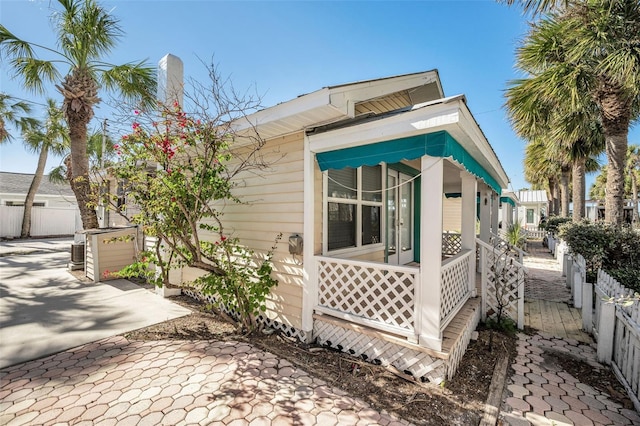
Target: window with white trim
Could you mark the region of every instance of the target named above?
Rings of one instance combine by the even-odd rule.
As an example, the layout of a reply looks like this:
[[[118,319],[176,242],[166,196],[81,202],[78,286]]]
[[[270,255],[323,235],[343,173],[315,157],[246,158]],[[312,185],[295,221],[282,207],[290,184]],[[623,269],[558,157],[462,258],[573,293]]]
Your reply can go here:
[[[364,166],[357,168],[331,169],[327,171],[327,202],[326,206],[327,216],[326,230],[327,234],[327,250],[332,251],[353,248],[382,243],[382,181],[382,166]]]

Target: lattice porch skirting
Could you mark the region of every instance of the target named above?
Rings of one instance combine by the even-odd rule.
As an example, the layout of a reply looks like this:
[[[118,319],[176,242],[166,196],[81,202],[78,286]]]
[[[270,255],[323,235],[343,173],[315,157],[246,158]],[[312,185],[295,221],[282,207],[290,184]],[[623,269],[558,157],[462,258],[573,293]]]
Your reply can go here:
[[[452,377],[455,373],[471,338],[471,334],[476,328],[480,319],[480,305],[479,298],[475,298],[468,301],[445,330],[443,342],[443,352],[438,352],[410,343],[401,337],[344,321],[327,315],[314,315],[314,337],[319,345],[325,345],[362,358],[367,361],[385,366],[391,365],[406,374],[412,375],[417,380],[426,382],[439,383]]]
[[[276,320],[260,315],[257,319],[258,324],[262,326],[271,328],[280,331],[283,335],[294,338],[302,342],[311,342],[311,336],[308,336],[304,331]],[[182,293],[196,300],[203,301],[211,304],[222,310],[227,314],[233,317],[236,317],[235,313],[230,311],[227,307],[222,305],[213,295],[205,295],[197,289],[186,287],[182,289]]]

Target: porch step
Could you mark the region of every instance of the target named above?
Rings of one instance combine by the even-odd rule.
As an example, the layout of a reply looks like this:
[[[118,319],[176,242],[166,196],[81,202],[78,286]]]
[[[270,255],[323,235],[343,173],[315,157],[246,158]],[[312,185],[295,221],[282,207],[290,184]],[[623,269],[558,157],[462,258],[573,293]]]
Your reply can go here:
[[[471,334],[476,328],[480,317],[480,307],[479,298],[475,298],[468,301],[444,331],[443,336],[443,351],[437,351],[409,342],[404,337],[381,331],[327,315],[319,314],[314,315],[314,337],[319,344],[329,346],[362,358],[370,362],[387,366],[391,365],[402,372],[409,374],[418,380],[438,383],[453,376],[470,340]]]

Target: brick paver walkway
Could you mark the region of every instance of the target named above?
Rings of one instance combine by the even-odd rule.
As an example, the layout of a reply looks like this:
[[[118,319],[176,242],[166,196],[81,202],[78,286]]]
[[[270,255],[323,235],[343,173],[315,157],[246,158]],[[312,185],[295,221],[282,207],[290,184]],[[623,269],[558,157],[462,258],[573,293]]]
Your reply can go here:
[[[515,426],[545,426],[549,425],[560,426],[572,425],[581,426],[610,425],[640,425],[640,417],[636,411],[625,408],[613,402],[608,395],[585,384],[562,369],[554,360],[553,353],[564,353],[586,362],[594,368],[606,368],[597,362],[595,345],[590,337],[579,330],[581,322],[570,315],[564,317],[558,314],[558,318],[545,318],[541,321],[527,323],[532,327],[558,322],[563,323],[547,329],[563,332],[555,334],[540,331],[534,335],[518,334],[518,355],[512,365],[513,375],[508,379],[501,415],[504,424]],[[578,311],[567,306],[571,295],[565,284],[561,266],[540,243],[534,242],[529,248],[530,256],[524,259],[529,274],[525,287],[525,304],[530,306],[558,305],[556,311],[571,309],[574,317]],[[553,309],[543,310],[542,313],[548,315]],[[581,341],[566,336],[577,335]]]
[[[0,372],[0,425],[43,425],[66,424],[89,425],[201,425],[205,424],[232,425],[405,425],[409,423],[372,409],[366,404],[314,378],[285,360],[241,342],[198,341],[165,341],[131,342],[117,336],[5,369]]]

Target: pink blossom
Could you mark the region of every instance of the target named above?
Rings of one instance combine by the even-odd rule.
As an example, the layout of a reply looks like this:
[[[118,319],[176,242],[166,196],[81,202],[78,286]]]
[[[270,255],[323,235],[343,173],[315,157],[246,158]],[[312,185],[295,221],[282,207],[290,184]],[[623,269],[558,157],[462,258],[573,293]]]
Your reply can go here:
[[[138,110],[134,110],[134,114],[137,115],[139,115],[140,112]]]

